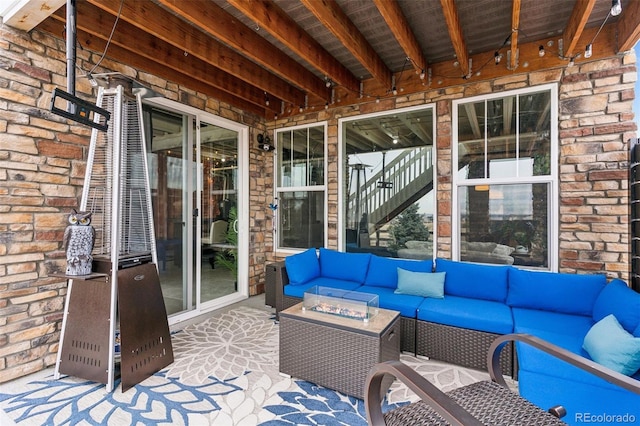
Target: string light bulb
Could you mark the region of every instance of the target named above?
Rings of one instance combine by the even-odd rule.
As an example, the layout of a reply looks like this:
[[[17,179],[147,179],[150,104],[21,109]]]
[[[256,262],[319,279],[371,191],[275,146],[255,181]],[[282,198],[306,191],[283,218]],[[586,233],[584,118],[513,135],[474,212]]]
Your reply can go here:
[[[539,51],[538,53],[539,57],[544,57],[546,52],[545,53],[545,49],[543,45],[540,45],[539,47]]]
[[[496,51],[494,55],[494,60],[496,65],[498,65],[501,61],[503,55]]]
[[[422,69],[419,75],[419,78],[422,80],[424,80],[426,76],[426,72],[425,69]]]
[[[396,86],[393,86],[392,91],[392,93],[394,96],[398,94],[398,92]]]
[[[586,58],[590,58],[591,57],[593,52],[592,49],[592,45],[590,42],[586,47],[584,54],[585,59]]]
[[[612,0],[612,6],[610,12],[612,16],[619,16],[622,11],[622,9],[621,0]]]

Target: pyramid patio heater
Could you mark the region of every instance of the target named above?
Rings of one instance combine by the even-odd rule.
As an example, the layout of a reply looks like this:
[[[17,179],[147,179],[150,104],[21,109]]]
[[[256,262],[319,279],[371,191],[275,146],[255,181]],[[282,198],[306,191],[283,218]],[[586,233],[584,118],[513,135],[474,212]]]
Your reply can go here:
[[[93,251],[93,270],[90,276],[70,277],[55,375],[56,379],[62,373],[104,383],[108,391],[113,391],[116,367],[119,360],[122,390],[126,390],[173,362],[173,355],[166,310],[161,291],[157,267],[150,186],[148,177],[140,95],[134,96],[131,91],[133,83],[124,77],[108,76],[109,88],[99,87],[97,105],[111,113],[111,123],[106,131],[92,130],[90,147],[80,209],[91,212],[96,236]]]

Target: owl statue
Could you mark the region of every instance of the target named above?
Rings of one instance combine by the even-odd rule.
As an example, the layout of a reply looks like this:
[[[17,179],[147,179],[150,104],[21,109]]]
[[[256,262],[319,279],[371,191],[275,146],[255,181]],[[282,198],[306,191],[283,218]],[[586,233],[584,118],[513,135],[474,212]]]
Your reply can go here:
[[[89,275],[92,271],[92,252],[95,240],[95,229],[90,225],[91,221],[91,212],[77,212],[74,208],[68,217],[69,226],[65,230],[63,242],[66,252],[67,262],[66,275]]]

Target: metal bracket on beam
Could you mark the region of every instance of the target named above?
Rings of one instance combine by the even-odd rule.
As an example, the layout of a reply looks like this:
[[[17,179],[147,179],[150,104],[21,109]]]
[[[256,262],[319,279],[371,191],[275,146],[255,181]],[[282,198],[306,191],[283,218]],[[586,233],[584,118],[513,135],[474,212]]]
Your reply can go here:
[[[519,49],[520,48],[516,49],[515,62],[513,68],[511,65],[512,60],[511,50],[507,50],[507,69],[511,71],[512,71],[517,69],[519,65]]]

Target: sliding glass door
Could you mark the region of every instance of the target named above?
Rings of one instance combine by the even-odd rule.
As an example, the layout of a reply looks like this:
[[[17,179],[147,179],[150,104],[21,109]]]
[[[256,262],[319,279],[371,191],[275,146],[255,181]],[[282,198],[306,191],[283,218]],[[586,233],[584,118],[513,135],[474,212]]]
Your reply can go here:
[[[238,132],[208,123],[200,122],[200,151],[199,164],[202,170],[201,225],[201,276],[200,297],[201,303],[234,293],[237,289],[238,261],[238,154]]]
[[[247,264],[246,234],[244,230],[248,215],[237,215],[248,198],[242,189],[244,167],[239,155],[246,140],[246,128],[211,115],[179,105],[166,106],[167,101],[160,104],[146,105],[144,116],[147,141],[158,264],[161,285],[168,315],[178,321],[247,297],[247,273],[240,269]]]

